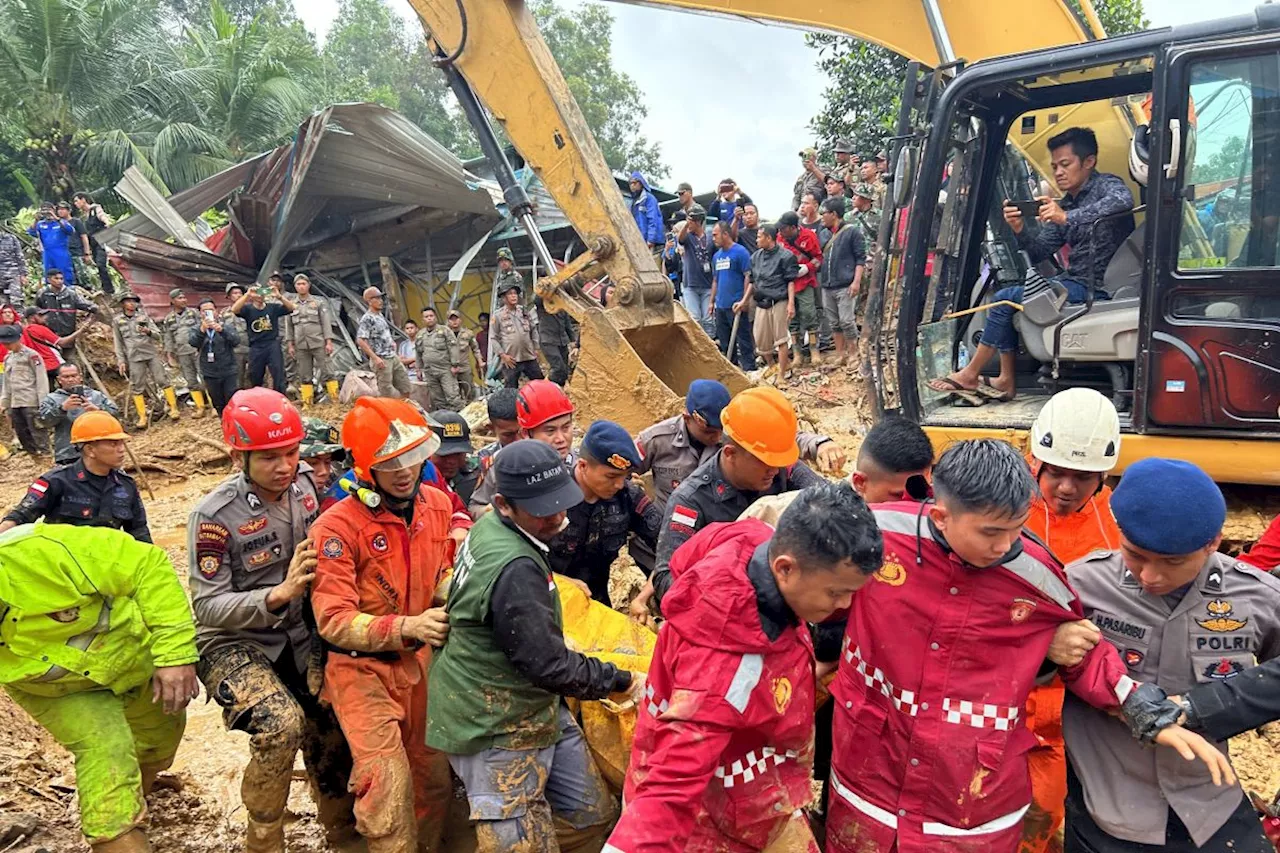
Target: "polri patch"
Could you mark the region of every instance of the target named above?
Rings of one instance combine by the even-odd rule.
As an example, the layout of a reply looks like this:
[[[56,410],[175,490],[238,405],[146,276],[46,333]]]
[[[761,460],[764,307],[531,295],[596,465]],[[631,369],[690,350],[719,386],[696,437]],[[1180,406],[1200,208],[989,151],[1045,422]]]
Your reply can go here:
[[[344,552],[344,547],[342,542],[337,536],[330,536],[324,540],[322,544],[321,553],[326,557],[332,559],[340,558]]]
[[[1196,619],[1196,623],[1204,629],[1218,633],[1225,633],[1237,631],[1246,626],[1248,622],[1248,617],[1241,619],[1233,618],[1233,607],[1229,600],[1223,599],[1215,599],[1206,603],[1206,609],[1210,618],[1204,620]]]
[[[218,555],[210,554],[203,554],[198,557],[198,568],[201,574],[206,578],[211,578],[217,574],[221,564],[221,559]]]

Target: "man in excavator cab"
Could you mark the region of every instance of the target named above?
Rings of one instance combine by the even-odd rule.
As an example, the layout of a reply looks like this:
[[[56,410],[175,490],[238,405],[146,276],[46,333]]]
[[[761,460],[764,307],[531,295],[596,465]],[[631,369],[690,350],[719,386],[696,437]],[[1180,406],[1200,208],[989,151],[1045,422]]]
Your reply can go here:
[[[1108,264],[1135,226],[1133,217],[1119,215],[1135,206],[1132,192],[1121,177],[1097,170],[1098,143],[1092,128],[1072,127],[1050,138],[1047,144],[1051,157],[1055,183],[1064,196],[1060,199],[1040,195],[1034,202],[1006,202],[1003,211],[1004,220],[1014,232],[1019,247],[1027,252],[1033,265],[1047,260],[1064,247],[1069,248],[1068,269],[1055,279],[1066,289],[1068,304],[1087,303],[1091,288],[1095,301],[1111,298],[1101,287]],[[1004,403],[1016,396],[1016,361],[1020,337],[1013,325],[1014,313],[1023,301],[1026,285],[1017,284],[998,290],[987,312],[986,321],[975,356],[958,371],[928,383],[931,390],[946,393],[971,391]],[[1000,359],[999,375],[991,380],[979,374],[997,351]],[[1027,230],[1024,216],[1034,204],[1039,227],[1034,234]]]

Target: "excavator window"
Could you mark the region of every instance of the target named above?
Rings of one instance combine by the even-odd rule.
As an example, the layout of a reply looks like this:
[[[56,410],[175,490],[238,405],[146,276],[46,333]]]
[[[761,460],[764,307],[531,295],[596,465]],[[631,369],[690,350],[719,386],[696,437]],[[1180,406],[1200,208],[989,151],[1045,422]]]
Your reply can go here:
[[[1189,71],[1189,99],[1195,106],[1194,136],[1183,146],[1183,219],[1179,236],[1177,269],[1190,272],[1239,269],[1274,268],[1280,265],[1280,111],[1280,52],[1267,52],[1252,56],[1215,57],[1191,64]],[[1234,276],[1221,276],[1221,292],[1200,291],[1175,295],[1172,308],[1175,316],[1187,318],[1256,319],[1280,317],[1280,292],[1268,297],[1232,291]]]

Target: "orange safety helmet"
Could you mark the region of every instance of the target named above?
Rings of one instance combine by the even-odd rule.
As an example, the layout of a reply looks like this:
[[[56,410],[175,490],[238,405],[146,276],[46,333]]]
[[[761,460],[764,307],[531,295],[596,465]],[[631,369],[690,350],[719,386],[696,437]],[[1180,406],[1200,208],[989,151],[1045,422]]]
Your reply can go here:
[[[532,429],[550,420],[574,412],[574,406],[560,386],[549,380],[542,379],[527,382],[518,393],[516,406],[518,423],[522,429]]]
[[[772,387],[751,387],[733,397],[721,414],[724,434],[769,467],[785,468],[795,463],[799,457],[799,449],[796,441],[797,419],[793,406],[780,391]]]
[[[356,475],[362,481],[373,482],[372,470],[395,470],[422,464],[439,449],[441,440],[431,429],[421,408],[407,400],[367,396],[358,398],[343,422],[342,443],[351,456]]]
[[[71,427],[70,440],[71,444],[80,444],[104,440],[126,440],[128,437],[119,421],[109,413],[104,410],[86,412],[74,420]]]
[[[304,437],[304,429],[300,413],[283,394],[267,388],[256,387],[238,391],[232,396],[223,410],[222,425],[224,440],[232,449],[245,452],[280,448],[300,444]]]

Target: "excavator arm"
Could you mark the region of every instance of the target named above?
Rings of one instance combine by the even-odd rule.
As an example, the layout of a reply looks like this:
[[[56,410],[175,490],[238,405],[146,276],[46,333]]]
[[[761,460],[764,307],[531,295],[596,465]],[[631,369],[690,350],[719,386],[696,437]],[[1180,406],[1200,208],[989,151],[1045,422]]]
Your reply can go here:
[[[588,252],[539,282],[536,289],[550,310],[568,310],[582,325],[583,341],[578,369],[570,386],[583,417],[608,416],[634,431],[677,410],[690,381],[702,377],[717,377],[735,391],[746,386],[746,377],[720,355],[714,344],[672,297],[672,289],[643,240],[599,148],[524,0],[410,0],[439,51],[438,63],[463,79],[536,173],[586,245]],[[778,23],[853,36],[882,44],[934,67],[961,57],[967,60],[1086,40],[1085,29],[1062,0],[845,0],[824,4],[797,4],[790,0],[663,0],[643,4]],[[606,277],[616,288],[608,310],[582,294],[581,282]],[[1096,36],[1102,34],[1087,0],[1080,0]]]

